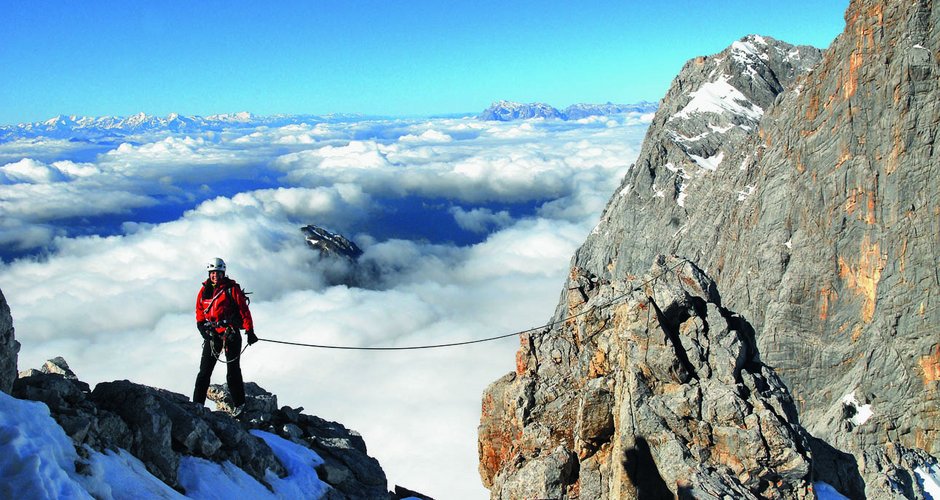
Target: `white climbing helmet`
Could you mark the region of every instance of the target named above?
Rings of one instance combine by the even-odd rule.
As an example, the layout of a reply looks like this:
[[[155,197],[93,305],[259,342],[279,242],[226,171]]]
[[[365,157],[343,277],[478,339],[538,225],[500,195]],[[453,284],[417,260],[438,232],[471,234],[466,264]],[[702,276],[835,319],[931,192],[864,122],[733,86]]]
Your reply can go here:
[[[209,272],[216,271],[220,271],[224,274],[226,270],[226,265],[224,261],[220,258],[217,257],[210,260],[207,266],[207,271]]]

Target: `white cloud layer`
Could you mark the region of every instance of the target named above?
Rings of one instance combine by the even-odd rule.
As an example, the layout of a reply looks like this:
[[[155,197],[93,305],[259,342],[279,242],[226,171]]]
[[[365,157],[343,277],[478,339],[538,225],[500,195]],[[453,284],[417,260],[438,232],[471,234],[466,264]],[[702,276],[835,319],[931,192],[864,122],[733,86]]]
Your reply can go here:
[[[605,203],[636,156],[646,125],[618,122],[500,124],[448,119],[431,121],[305,125],[202,137],[166,138],[120,146],[89,161],[35,154],[4,163],[4,176],[19,176],[15,184],[0,184],[0,245],[50,248],[43,258],[0,263],[0,288],[10,302],[20,349],[20,369],[39,366],[48,358],[63,355],[81,379],[91,383],[125,378],[191,395],[201,343],[194,326],[193,303],[208,258],[225,257],[232,277],[253,293],[251,307],[259,337],[305,343],[368,346],[402,346],[462,341],[522,330],[544,323],[551,317],[573,252],[593,227]],[[480,498],[486,495],[477,475],[476,431],[483,389],[514,366],[515,339],[459,348],[382,353],[315,350],[261,342],[249,348],[243,360],[244,377],[279,395],[281,402],[359,430],[391,481],[440,498]],[[463,247],[420,239],[380,239],[357,227],[372,219],[385,200],[404,196],[452,202],[445,210],[456,228],[479,233],[481,242]],[[299,221],[346,228],[365,252],[360,261],[374,279],[368,289],[329,285],[328,265],[303,243]],[[207,195],[174,220],[154,224],[128,218],[114,236],[66,237],[56,219],[125,211],[163,202],[161,196],[180,196],[201,188]],[[270,177],[272,187],[252,187],[227,196],[213,196],[228,174],[248,178],[258,173]],[[532,203],[533,209],[521,217],[489,203]],[[219,365],[213,382],[224,381],[224,366]]]
[[[509,224],[512,220],[511,214],[505,210],[497,212],[487,208],[475,208],[471,210],[465,210],[461,207],[452,207],[450,211],[456,222],[462,228],[477,233],[485,233],[492,227],[503,227]]]

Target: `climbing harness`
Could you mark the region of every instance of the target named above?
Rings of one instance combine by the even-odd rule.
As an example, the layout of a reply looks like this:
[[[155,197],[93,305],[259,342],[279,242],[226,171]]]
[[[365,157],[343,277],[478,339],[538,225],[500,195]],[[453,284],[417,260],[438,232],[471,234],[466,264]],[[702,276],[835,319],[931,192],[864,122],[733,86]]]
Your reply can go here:
[[[226,344],[230,335],[239,335],[238,330],[234,328],[229,321],[224,319],[219,321],[205,321],[207,327],[215,329],[220,328],[226,328],[222,335],[222,351],[216,352],[214,348],[214,344],[208,339],[204,339],[204,345],[207,341],[213,356],[216,360],[227,364],[238,360],[248,347],[248,343],[246,342],[240,353],[232,359],[228,359],[226,354],[226,361],[222,361],[221,354],[226,351]],[[225,286],[218,289],[204,309],[203,313],[208,315],[210,310],[215,302],[224,294],[229,301],[234,303],[234,298],[229,287]],[[225,271],[225,265],[221,259],[215,258],[216,265],[221,267],[217,270]],[[248,296],[252,292],[246,292],[242,290],[245,300],[246,305],[250,304],[250,299]],[[210,261],[209,267],[211,271],[214,263]]]
[[[248,347],[247,341],[239,354],[232,359],[228,359],[228,356],[226,352],[226,359],[224,362],[221,358],[222,353],[226,351],[226,345],[230,335],[239,335],[239,332],[228,322],[224,320],[223,321],[211,322],[206,322],[207,327],[215,329],[224,326],[225,330],[221,336],[222,344],[222,349],[217,352],[214,347],[214,343],[209,339],[204,339],[204,345],[209,342],[209,347],[213,357],[218,361],[228,364],[238,360]],[[218,335],[215,331],[212,335]]]

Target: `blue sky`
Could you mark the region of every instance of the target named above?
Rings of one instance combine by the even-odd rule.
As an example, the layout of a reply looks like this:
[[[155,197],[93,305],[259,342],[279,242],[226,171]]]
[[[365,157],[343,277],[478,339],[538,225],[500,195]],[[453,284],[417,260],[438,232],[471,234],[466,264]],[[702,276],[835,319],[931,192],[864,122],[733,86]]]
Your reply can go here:
[[[493,1],[455,2],[433,1],[384,2],[380,1],[191,2],[113,1],[81,2],[0,0],[4,28],[0,33],[0,65],[5,73],[0,85],[0,123],[34,122],[60,114],[94,115],[167,114],[171,112],[203,115],[247,110],[257,114],[354,112],[387,115],[422,115],[479,111],[495,100],[540,101],[561,107],[578,102],[631,102],[660,99],[686,59],[717,52],[744,35],[756,33],[795,43],[826,47],[842,29],[847,1],[587,1]]]

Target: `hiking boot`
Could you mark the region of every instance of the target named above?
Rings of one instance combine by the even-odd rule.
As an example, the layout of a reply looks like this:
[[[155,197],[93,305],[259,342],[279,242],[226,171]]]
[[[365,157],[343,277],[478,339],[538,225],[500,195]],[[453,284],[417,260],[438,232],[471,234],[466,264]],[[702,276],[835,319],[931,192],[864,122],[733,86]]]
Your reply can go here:
[[[236,418],[241,415],[243,411],[244,405],[238,405],[231,410],[230,413],[231,416]]]

